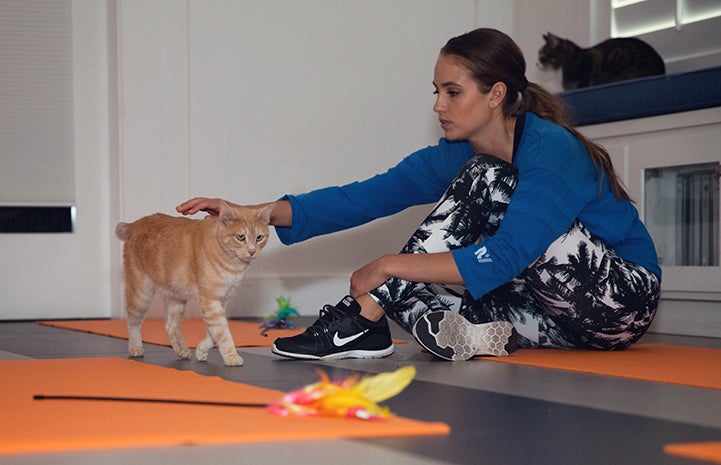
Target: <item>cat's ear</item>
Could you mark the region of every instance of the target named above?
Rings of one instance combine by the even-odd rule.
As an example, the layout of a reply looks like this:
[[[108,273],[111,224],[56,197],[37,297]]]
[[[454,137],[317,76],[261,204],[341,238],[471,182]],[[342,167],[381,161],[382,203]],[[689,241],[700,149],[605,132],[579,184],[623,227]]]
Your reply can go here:
[[[559,37],[550,32],[548,32],[544,37],[548,43],[549,43],[554,46],[560,41]]]
[[[222,222],[226,223],[236,218],[235,213],[228,203],[220,199],[219,210],[219,218]]]
[[[276,203],[271,203],[271,204],[258,210],[256,214],[256,216],[266,223],[270,223],[270,217],[274,208],[276,205]]]

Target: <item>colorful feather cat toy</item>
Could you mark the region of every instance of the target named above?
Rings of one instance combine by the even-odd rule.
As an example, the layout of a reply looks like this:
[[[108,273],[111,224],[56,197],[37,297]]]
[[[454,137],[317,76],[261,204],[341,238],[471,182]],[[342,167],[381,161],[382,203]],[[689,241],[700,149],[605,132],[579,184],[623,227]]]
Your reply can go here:
[[[416,372],[414,366],[406,366],[395,371],[361,378],[354,376],[341,381],[331,382],[325,373],[320,372],[321,380],[285,395],[276,403],[272,404],[268,407],[269,412],[281,416],[292,416],[296,417],[317,416],[344,418],[356,418],[366,420],[381,420],[393,416],[388,408],[377,404],[396,395],[408,386],[414,377]]]
[[[133,397],[120,397],[65,395],[50,395],[36,394],[33,399],[41,400],[106,401],[181,404],[192,405],[206,405],[248,408],[265,408],[269,413],[285,417],[313,417],[317,416],[337,418],[346,418],[368,420],[383,420],[393,416],[387,407],[378,406],[378,403],[397,395],[409,385],[416,373],[414,366],[406,366],[395,371],[361,378],[353,376],[342,381],[332,382],[325,373],[320,372],[321,380],[284,395],[279,401],[272,404],[210,401],[204,400]]]
[[[291,305],[290,299],[281,296],[275,299],[278,303],[278,309],[274,314],[266,316],[264,322],[260,325],[261,331],[261,335],[267,336],[266,332],[270,329],[275,329],[294,328],[295,326],[289,319],[295,316],[299,316],[299,312],[294,308]]]

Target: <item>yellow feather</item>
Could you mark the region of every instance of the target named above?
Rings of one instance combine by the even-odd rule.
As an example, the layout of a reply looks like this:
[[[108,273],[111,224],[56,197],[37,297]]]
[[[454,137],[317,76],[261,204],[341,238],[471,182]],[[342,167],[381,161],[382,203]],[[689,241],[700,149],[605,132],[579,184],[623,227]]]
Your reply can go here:
[[[415,375],[415,367],[408,366],[391,373],[384,373],[359,379],[353,375],[342,382],[331,382],[325,373],[320,372],[321,380],[285,395],[280,401],[270,405],[269,409],[272,413],[284,416],[308,416],[317,415],[346,418],[351,417],[365,419],[378,419],[391,417],[391,411],[387,408],[376,404],[401,392],[411,382]]]
[[[380,406],[357,393],[345,390],[330,394],[324,397],[321,402],[323,411],[333,413],[340,416],[345,416],[348,411],[352,409],[360,409],[372,415],[376,415],[384,417],[388,416],[388,409]]]
[[[366,377],[357,382],[351,389],[359,393],[368,399],[375,402],[380,402],[396,395],[408,386],[414,377],[416,372],[415,367],[411,365],[399,369],[393,372],[383,373],[373,376]]]

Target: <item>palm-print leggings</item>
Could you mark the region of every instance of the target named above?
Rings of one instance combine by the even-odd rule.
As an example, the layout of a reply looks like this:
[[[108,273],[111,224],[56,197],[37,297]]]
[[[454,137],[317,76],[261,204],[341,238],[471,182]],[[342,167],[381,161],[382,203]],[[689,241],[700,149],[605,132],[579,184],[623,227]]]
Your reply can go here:
[[[388,316],[409,332],[420,316],[429,311],[450,310],[461,314],[474,324],[496,321],[511,321],[518,332],[520,347],[567,347],[609,350],[622,349],[637,341],[648,328],[656,312],[660,289],[658,277],[641,266],[625,261],[576,221],[564,234],[551,244],[545,252],[518,277],[475,300],[464,287],[410,282],[392,278],[369,294],[382,306]],[[514,166],[493,157],[480,155],[471,159],[459,173],[440,201],[407,243],[400,253],[435,253],[472,245],[482,237],[492,235],[498,228],[517,182],[517,172]],[[463,201],[472,203],[461,208]],[[465,220],[458,215],[471,216]]]

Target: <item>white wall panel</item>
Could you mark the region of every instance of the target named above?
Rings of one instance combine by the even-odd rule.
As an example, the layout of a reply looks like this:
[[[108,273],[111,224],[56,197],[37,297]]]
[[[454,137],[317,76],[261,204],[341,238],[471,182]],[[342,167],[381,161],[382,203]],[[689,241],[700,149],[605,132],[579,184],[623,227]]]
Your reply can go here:
[[[111,296],[110,256],[109,143],[108,135],[109,121],[108,55],[107,24],[108,13],[105,2],[93,0],[72,0],[73,50],[73,163],[74,194],[77,216],[74,233],[56,234],[0,234],[0,254],[2,258],[0,269],[0,319],[73,318],[110,316]]]
[[[174,205],[187,193],[188,173],[188,112],[187,11],[186,2],[170,0],[122,0],[117,2],[118,30],[119,165],[120,173],[120,221],[131,221],[157,211],[174,214]]]

